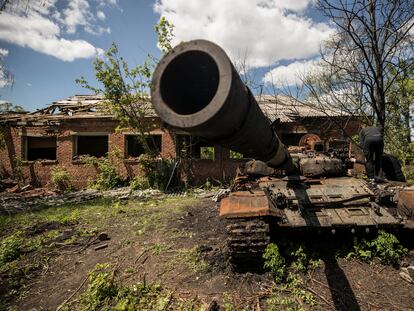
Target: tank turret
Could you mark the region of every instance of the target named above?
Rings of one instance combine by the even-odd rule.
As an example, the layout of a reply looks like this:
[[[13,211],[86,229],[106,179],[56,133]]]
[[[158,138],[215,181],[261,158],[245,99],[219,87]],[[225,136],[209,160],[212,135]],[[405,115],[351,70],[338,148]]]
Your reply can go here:
[[[211,42],[203,40],[196,40],[179,44],[160,61],[154,73],[151,90],[151,95],[154,108],[161,119],[169,125],[184,130],[190,134],[241,153],[246,157],[264,161],[271,167],[292,171],[294,166],[287,149],[278,137],[270,122],[262,112],[250,90],[242,81],[226,53],[217,45]]]

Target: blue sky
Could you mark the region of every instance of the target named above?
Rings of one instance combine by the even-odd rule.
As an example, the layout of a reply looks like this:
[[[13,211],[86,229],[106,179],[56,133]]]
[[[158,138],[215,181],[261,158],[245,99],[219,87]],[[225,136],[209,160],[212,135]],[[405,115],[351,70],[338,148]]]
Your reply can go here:
[[[28,0],[29,5],[24,9],[12,7],[0,14],[0,56],[2,52],[5,66],[14,76],[14,85],[0,88],[0,100],[6,100],[32,111],[58,100],[76,94],[90,93],[76,84],[75,79],[83,76],[94,84],[93,59],[113,42],[117,43],[121,54],[132,65],[142,63],[148,53],[160,57],[153,28],[161,15],[166,16],[175,26],[175,43],[196,38],[202,38],[212,40],[222,45],[235,62],[243,59],[251,69],[257,71],[257,82],[265,84],[272,82],[276,84],[279,78],[291,85],[296,81],[292,72],[304,70],[311,67],[318,54],[320,43],[332,33],[332,28],[318,15],[313,7],[313,0],[210,0],[111,0]]]

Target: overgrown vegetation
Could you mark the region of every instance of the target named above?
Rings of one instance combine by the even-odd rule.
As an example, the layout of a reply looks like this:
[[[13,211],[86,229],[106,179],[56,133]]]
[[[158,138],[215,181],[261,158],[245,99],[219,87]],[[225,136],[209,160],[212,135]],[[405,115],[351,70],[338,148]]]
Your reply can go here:
[[[27,290],[25,286],[40,273],[49,267],[50,261],[61,251],[65,252],[79,249],[92,238],[105,231],[116,223],[126,227],[126,232],[135,239],[156,229],[161,231],[169,225],[171,221],[178,218],[183,212],[183,207],[187,204],[193,204],[195,199],[191,197],[184,197],[161,200],[153,200],[149,199],[145,201],[125,203],[119,201],[101,200],[74,205],[68,205],[36,211],[30,211],[10,216],[0,215],[0,282],[4,291],[0,291],[0,300],[7,302],[13,297],[23,295]],[[172,256],[181,263],[185,260],[190,270],[199,271],[201,266],[198,254],[194,249],[183,249],[176,250]],[[154,245],[150,252],[161,254],[166,251],[168,245]],[[120,308],[120,310],[133,310]]]
[[[61,166],[56,166],[56,167],[52,169],[51,175],[51,179],[53,186],[57,189],[61,191],[70,191],[72,187],[71,180],[70,176],[66,168]]]
[[[24,247],[24,240],[22,231],[18,231],[13,234],[2,239],[0,243],[0,265],[3,265],[16,259],[22,254],[22,251]]]
[[[284,280],[286,272],[286,264],[285,259],[280,253],[279,249],[277,245],[273,243],[270,243],[267,247],[264,254],[263,255],[264,263],[264,267],[269,270],[272,274],[274,278],[274,280],[278,283]]]
[[[96,189],[104,191],[115,188],[117,186],[121,183],[121,178],[116,169],[116,159],[119,158],[119,154],[116,152],[110,152],[107,157],[103,158],[98,158],[91,156],[83,157],[82,161],[86,164],[93,166],[97,169],[97,174],[94,180],[90,181],[90,187]]]
[[[147,177],[143,176],[135,176],[130,182],[130,186],[131,190],[144,190],[150,188],[150,185]]]
[[[310,251],[306,248],[305,244],[296,243],[283,239],[279,242],[280,248],[275,243],[270,243],[263,255],[264,263],[264,267],[271,272],[276,282],[281,282],[285,281],[288,275],[288,271],[299,272],[306,272],[309,267],[317,267],[319,264],[319,259],[317,254],[310,254]]]
[[[278,310],[282,309],[295,310],[305,310],[304,305],[311,308],[315,305],[316,301],[314,296],[305,285],[302,279],[302,274],[306,272],[311,268],[319,265],[321,260],[319,253],[313,253],[303,244],[282,240],[279,246],[272,243],[268,245],[263,255],[264,263],[264,267],[272,274],[275,284],[271,296],[267,302],[270,310]],[[402,257],[407,253],[407,249],[402,246],[395,235],[380,230],[376,238],[359,240],[355,237],[351,244],[345,246],[341,243],[336,251],[338,256],[348,259],[354,258],[367,262],[371,262],[376,259],[383,264],[390,265],[397,265]],[[331,252],[335,252],[334,248]]]
[[[383,264],[389,264],[394,265],[398,264],[402,256],[406,254],[409,251],[403,246],[402,246],[396,236],[381,230],[376,238],[369,240],[364,239],[360,240],[354,238],[352,250],[347,253],[346,258],[356,258],[366,262],[370,262],[376,258]]]
[[[105,54],[104,58],[98,58],[94,61],[95,75],[101,86],[93,86],[83,78],[77,79],[77,83],[97,94],[102,94],[106,100],[104,104],[114,113],[119,122],[119,128],[131,128],[136,131],[138,139],[144,150],[145,154],[139,157],[139,161],[143,169],[146,182],[141,178],[133,181],[131,188],[145,188],[150,187],[165,190],[171,174],[174,163],[171,159],[162,158],[158,150],[150,147],[154,145],[150,133],[157,125],[153,117],[153,111],[148,94],[151,82],[151,76],[157,61],[154,56],[148,55],[146,60],[142,64],[131,68],[125,59],[119,55],[119,49],[114,42]],[[154,28],[158,38],[158,45],[165,54],[172,48],[171,44],[174,26],[162,16]],[[118,182],[114,169],[110,170],[108,161],[100,164],[101,173],[93,186],[99,189],[109,189]],[[92,164],[99,165],[97,162]]]
[[[200,257],[200,253],[199,250],[197,246],[194,247],[189,249],[179,249],[173,259],[171,263],[172,265],[183,264],[187,265],[188,268],[192,271],[196,273],[205,271],[207,269],[208,265],[208,264],[205,260]]]
[[[270,242],[263,255],[264,263],[264,267],[271,272],[276,284],[272,292],[271,297],[267,300],[269,310],[279,310],[283,308],[290,310],[305,310],[303,303],[312,308],[316,303],[314,295],[305,288],[301,276],[297,273],[306,272],[311,262],[315,266],[317,262],[316,260],[311,261],[309,256],[306,251],[304,245],[284,241],[282,244],[284,245],[282,252],[276,244]],[[286,293],[292,294],[287,298]]]
[[[146,154],[144,154],[139,157],[139,162],[141,167],[147,180],[149,187],[157,189],[164,191],[166,188],[170,179],[174,166],[175,160],[171,159],[161,158],[155,158]]]
[[[88,285],[86,290],[81,296],[78,304],[63,306],[68,310],[90,311],[99,310],[113,310],[122,311],[145,310],[157,310],[161,311],[166,310],[203,310],[202,306],[198,301],[191,299],[187,300],[180,300],[174,297],[172,292],[162,289],[158,284],[152,284],[140,283],[128,286],[119,284],[116,280],[116,270],[109,264],[98,264],[93,271],[88,274]]]
[[[2,290],[7,289],[7,293],[3,293],[4,297],[0,297],[0,300],[6,300],[16,295],[24,293],[26,281],[37,276],[46,261],[48,261],[48,256],[40,250],[44,249],[52,248],[49,243],[59,234],[57,230],[51,230],[40,235],[29,235],[21,229],[2,237],[0,241],[0,281],[2,285]]]

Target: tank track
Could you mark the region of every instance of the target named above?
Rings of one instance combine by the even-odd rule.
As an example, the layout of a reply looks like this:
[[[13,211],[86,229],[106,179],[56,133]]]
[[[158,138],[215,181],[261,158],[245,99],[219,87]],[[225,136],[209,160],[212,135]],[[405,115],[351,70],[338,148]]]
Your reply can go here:
[[[264,218],[248,218],[250,219],[241,218],[239,219],[228,219],[226,227],[227,235],[227,244],[229,252],[229,258],[230,262],[233,266],[243,268],[241,267],[249,266],[249,268],[262,268],[262,256],[267,246],[270,242],[270,232],[268,220]]]

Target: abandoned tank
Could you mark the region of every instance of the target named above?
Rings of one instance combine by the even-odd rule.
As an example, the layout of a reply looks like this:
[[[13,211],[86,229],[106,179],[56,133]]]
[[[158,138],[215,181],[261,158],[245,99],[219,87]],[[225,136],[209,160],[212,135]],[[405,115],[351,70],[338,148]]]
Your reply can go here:
[[[247,259],[260,259],[274,232],[278,235],[298,231],[315,231],[320,233],[359,232],[371,232],[382,228],[396,230],[404,228],[414,229],[414,188],[408,187],[403,183],[384,180],[379,184],[349,176],[348,171],[352,167],[347,146],[328,146],[313,137],[301,147],[288,150],[278,138],[277,131],[260,109],[248,87],[243,83],[226,53],[216,44],[202,39],[179,44],[161,59],[153,75],[151,94],[153,105],[160,118],[169,125],[210,142],[233,150],[253,159],[240,168],[229,195],[220,201],[220,216],[227,220],[228,244],[231,261],[236,264]]]

